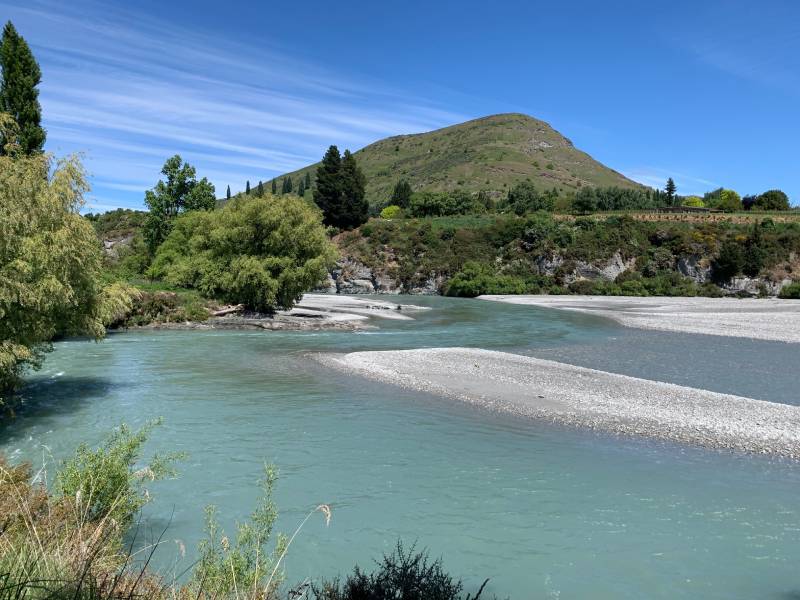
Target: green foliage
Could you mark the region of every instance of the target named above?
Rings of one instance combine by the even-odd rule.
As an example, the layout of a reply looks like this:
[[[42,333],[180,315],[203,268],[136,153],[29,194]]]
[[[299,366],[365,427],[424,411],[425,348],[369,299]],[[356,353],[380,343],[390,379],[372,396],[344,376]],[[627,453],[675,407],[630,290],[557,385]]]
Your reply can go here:
[[[383,219],[394,219],[402,216],[402,207],[395,205],[391,205],[386,207],[381,211],[380,216]]]
[[[733,190],[719,188],[719,189],[706,193],[703,198],[707,207],[727,212],[735,212],[743,210],[742,200],[738,193]]]
[[[90,223],[78,214],[88,187],[82,165],[75,156],[55,161],[42,153],[29,156],[0,156],[0,300],[0,406],[5,399],[4,391],[15,386],[24,366],[38,368],[53,336],[79,334],[99,338],[103,336],[104,298],[101,277],[101,248]],[[1,124],[14,127],[7,117]]]
[[[713,272],[715,279],[721,282],[729,281],[733,277],[742,273],[745,263],[745,259],[744,250],[742,244],[732,239],[728,239],[723,242],[720,248],[719,253],[713,263]]]
[[[226,195],[226,199],[229,200],[231,199],[231,194],[230,185],[227,186]]]
[[[176,220],[173,231],[158,251],[149,272],[151,277],[164,279],[168,284],[196,289],[206,296],[243,304],[251,309],[261,311],[289,308],[307,291],[324,279],[335,258],[335,252],[321,223],[318,211],[294,196],[236,198],[219,210],[211,212],[198,211],[185,214]]]
[[[781,291],[779,297],[785,299],[796,299],[800,300],[800,282],[796,282],[784,287]]]
[[[291,176],[285,176],[282,181],[282,187],[281,194],[287,194],[292,193],[293,189],[293,182]]]
[[[670,177],[667,181],[664,190],[666,194],[669,203],[671,206],[674,202],[674,200],[677,189],[676,185],[673,179]]]
[[[277,180],[275,179],[273,179],[271,183],[271,191],[273,195],[277,195]]]
[[[390,555],[384,555],[382,560],[377,563],[377,569],[372,573],[366,573],[356,566],[353,572],[343,583],[338,580],[323,582],[321,586],[313,588],[316,600],[467,600],[479,600],[488,578],[474,595],[463,595],[463,584],[446,573],[440,560],[430,561],[426,552],[415,552],[413,545],[407,552],[399,541],[396,550]]]
[[[149,499],[143,484],[145,480],[153,481],[175,475],[174,463],[184,456],[179,454],[153,455],[147,464],[136,469],[142,455],[142,450],[153,428],[161,424],[161,419],[149,422],[138,431],[134,431],[124,424],[110,434],[98,448],[92,449],[84,444],[78,447],[73,457],[64,461],[56,475],[55,491],[58,495],[73,499],[87,520],[96,521],[108,518],[118,523],[123,533],[131,523],[135,515]]]
[[[705,203],[704,203],[703,199],[697,196],[686,196],[681,203],[682,206],[691,207],[701,208],[705,207]]]
[[[16,128],[6,129],[0,135],[0,155],[6,154],[5,146],[12,142],[23,155],[32,155],[42,152],[47,132],[41,127],[41,108],[38,98],[38,86],[41,80],[41,71],[27,43],[18,33],[9,20],[4,27],[0,47],[0,113],[5,113],[15,120]]]
[[[448,296],[471,297],[487,294],[524,294],[530,291],[524,281],[514,277],[495,273],[491,267],[477,262],[466,262],[462,269],[449,280],[443,293]]]
[[[248,179],[246,182],[245,194],[249,196],[251,192],[250,183]]]
[[[264,194],[264,189],[263,182],[259,181],[256,192],[259,197],[263,196]]]
[[[783,191],[775,189],[776,190],[769,190],[761,194],[756,198],[754,206],[757,210],[772,211],[785,211],[790,210],[790,206],[788,197]]]
[[[597,188],[591,187],[582,187],[576,194],[572,205],[573,211],[579,214],[586,214],[598,211],[614,211],[650,209],[662,205],[661,196],[641,189],[614,187]],[[670,201],[664,196],[664,204]]]
[[[431,192],[425,191],[413,193],[409,203],[409,213],[415,217],[443,216],[474,213],[483,211],[483,207],[479,204],[477,199],[467,192],[460,190],[449,192]]]
[[[301,178],[298,184],[297,195],[302,198],[305,196],[306,187],[305,180],[304,178]]]
[[[174,219],[179,215],[193,210],[214,210],[216,203],[214,186],[205,178],[197,181],[195,168],[188,163],[184,164],[180,156],[176,155],[166,161],[161,173],[166,176],[166,182],[159,180],[155,187],[145,193],[145,203],[150,211],[143,230],[145,240],[151,253],[155,253],[158,247],[170,233]]]
[[[402,179],[397,182],[394,188],[391,197],[391,203],[401,208],[408,208],[413,194],[413,190],[408,180]]]
[[[119,208],[114,210],[96,214],[90,213],[86,213],[83,217],[91,222],[98,237],[105,238],[120,236],[134,232],[142,228],[147,218],[147,212],[130,209]]]
[[[240,592],[248,593],[249,598],[270,598],[279,586],[283,578],[277,570],[288,543],[286,536],[278,535],[274,548],[270,551],[268,547],[277,517],[277,509],[273,500],[273,491],[278,475],[277,470],[271,465],[265,467],[265,473],[261,485],[263,493],[258,506],[251,515],[249,521],[236,524],[236,537],[232,540],[225,535],[218,522],[216,508],[212,506],[206,507],[206,539],[201,541],[199,549],[200,556],[193,574],[193,586],[206,597],[238,597]]]
[[[354,157],[347,149],[342,158],[336,146],[332,144],[326,152],[322,161],[317,169],[316,184],[313,194],[314,201],[322,211],[324,224],[341,229],[349,229],[359,226],[367,220],[369,207],[365,197],[365,176],[358,166]]]
[[[551,193],[540,194],[534,185],[528,181],[523,181],[518,183],[508,192],[507,205],[515,214],[520,215],[532,212],[541,211],[553,211],[555,199]]]

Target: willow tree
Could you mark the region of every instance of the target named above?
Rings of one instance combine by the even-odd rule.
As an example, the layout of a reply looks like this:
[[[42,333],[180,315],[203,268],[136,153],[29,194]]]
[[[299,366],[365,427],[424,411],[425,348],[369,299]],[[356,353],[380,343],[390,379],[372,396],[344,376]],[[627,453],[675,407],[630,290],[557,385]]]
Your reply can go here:
[[[26,155],[18,143],[8,143],[0,157],[0,404],[4,404],[10,390],[16,385],[25,367],[38,368],[54,337],[80,334],[100,339],[104,334],[104,320],[109,318],[110,300],[130,301],[118,296],[122,289],[104,290],[101,281],[102,250],[91,224],[79,214],[88,188],[85,172],[77,156],[56,160],[45,154]],[[0,115],[0,127],[6,140],[17,140],[19,132],[15,121],[9,115]]]

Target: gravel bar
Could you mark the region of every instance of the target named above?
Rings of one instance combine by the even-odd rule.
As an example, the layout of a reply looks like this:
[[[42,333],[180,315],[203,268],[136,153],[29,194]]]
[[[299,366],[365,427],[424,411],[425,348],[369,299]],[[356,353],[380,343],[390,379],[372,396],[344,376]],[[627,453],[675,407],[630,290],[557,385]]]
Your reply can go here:
[[[356,375],[412,389],[458,399],[493,410],[503,411],[522,416],[625,435],[642,436],[721,449],[776,455],[800,460],[800,407],[786,405],[631,377],[545,360],[502,352],[467,348],[437,348],[396,351],[357,352],[346,354],[320,354],[315,356],[326,365]]]
[[[610,318],[626,326],[643,329],[737,337],[795,343],[800,343],[800,300],[715,298],[695,297],[623,297],[601,296],[517,295],[485,295],[478,298],[486,300],[541,307],[572,310]]]

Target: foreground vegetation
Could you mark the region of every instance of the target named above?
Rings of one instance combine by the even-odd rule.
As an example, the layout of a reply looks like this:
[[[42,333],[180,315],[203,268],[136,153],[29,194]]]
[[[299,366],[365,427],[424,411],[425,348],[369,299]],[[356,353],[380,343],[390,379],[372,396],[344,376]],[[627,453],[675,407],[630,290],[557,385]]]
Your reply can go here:
[[[278,477],[276,468],[267,465],[261,482],[262,496],[249,519],[238,523],[235,533],[227,534],[220,528],[216,509],[210,505],[206,511],[205,537],[197,550],[198,556],[184,583],[177,583],[147,568],[158,544],[137,549],[135,539],[136,517],[150,498],[146,482],[175,476],[180,455],[154,456],[143,462],[143,450],[149,435],[160,421],[152,421],[136,432],[124,425],[110,434],[97,449],[83,445],[59,466],[52,489],[48,490],[43,470],[34,475],[29,464],[11,464],[0,458],[0,597],[21,600],[67,598],[91,600],[143,598],[150,600],[200,598],[268,600],[285,596],[291,598],[314,597],[320,600],[382,600],[390,598],[409,600],[477,600],[484,586],[473,596],[463,594],[463,585],[445,572],[440,561],[430,561],[424,552],[406,551],[400,543],[394,553],[383,557],[372,574],[357,568],[343,580],[304,582],[291,589],[282,565],[292,543],[310,517],[319,513],[328,525],[331,519],[331,508],[323,504],[312,509],[290,537],[273,532],[278,513],[272,496]]]

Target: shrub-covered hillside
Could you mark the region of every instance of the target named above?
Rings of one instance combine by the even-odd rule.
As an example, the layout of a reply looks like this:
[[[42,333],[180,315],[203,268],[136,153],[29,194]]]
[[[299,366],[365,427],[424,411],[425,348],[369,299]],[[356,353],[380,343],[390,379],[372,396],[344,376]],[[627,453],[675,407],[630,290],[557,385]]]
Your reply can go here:
[[[638,221],[628,217],[560,219],[543,212],[525,216],[507,215],[462,216],[399,220],[372,220],[358,230],[340,235],[337,241],[344,255],[372,270],[381,280],[393,282],[401,290],[416,289],[433,280],[443,294],[470,296],[489,293],[566,293],[643,295],[720,295],[724,293],[774,294],[795,279],[800,279],[800,223],[776,223],[768,218],[745,226],[724,221],[704,223]]]

